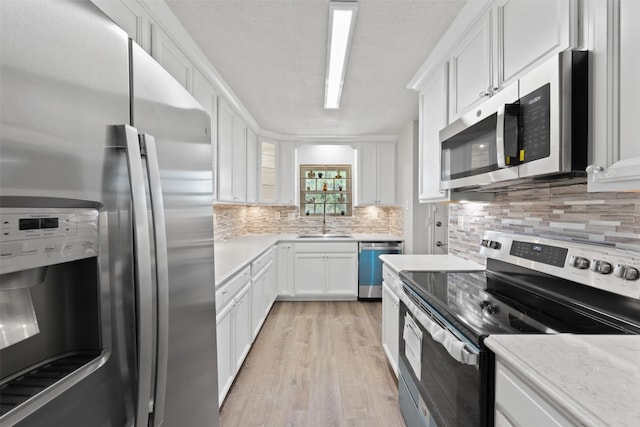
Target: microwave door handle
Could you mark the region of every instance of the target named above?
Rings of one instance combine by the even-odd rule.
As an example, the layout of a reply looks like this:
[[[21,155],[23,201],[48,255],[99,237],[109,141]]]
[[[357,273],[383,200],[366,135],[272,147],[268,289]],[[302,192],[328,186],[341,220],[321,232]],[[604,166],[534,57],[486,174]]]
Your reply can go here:
[[[498,168],[502,169],[507,167],[505,157],[505,144],[504,135],[505,113],[505,105],[501,104],[497,111],[496,136],[496,148],[497,162]]]
[[[145,152],[153,221],[153,229],[155,246],[157,287],[157,341],[155,390],[153,401],[153,427],[157,427],[161,425],[164,419],[168,357],[168,319],[169,293],[168,252],[164,212],[164,207],[157,151],[157,146],[154,136],[147,134],[141,134],[139,140]]]
[[[152,276],[151,253],[144,174],[137,130],[127,124],[117,127],[124,134],[117,139],[118,147],[125,150],[128,170],[132,203],[133,230],[135,263],[136,306],[137,362],[138,378],[137,385],[135,426],[144,426],[148,425],[149,411],[149,403],[151,392],[151,364],[153,348],[152,337],[153,330],[152,319]]]

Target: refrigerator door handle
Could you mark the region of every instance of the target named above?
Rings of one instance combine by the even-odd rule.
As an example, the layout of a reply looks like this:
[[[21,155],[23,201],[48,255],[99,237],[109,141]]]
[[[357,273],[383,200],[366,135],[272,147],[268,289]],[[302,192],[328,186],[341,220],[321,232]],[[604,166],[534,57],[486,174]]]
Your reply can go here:
[[[146,158],[153,222],[153,228],[155,243],[157,292],[156,296],[157,306],[157,342],[156,365],[155,396],[153,400],[153,427],[157,427],[161,425],[164,419],[168,357],[168,312],[169,298],[168,251],[164,212],[164,206],[155,138],[148,134],[141,134],[140,139],[141,145],[146,154]]]
[[[153,313],[152,298],[152,275],[151,252],[144,175],[137,129],[125,124],[121,125],[123,136],[117,139],[119,147],[125,149],[131,190],[134,242],[135,266],[137,325],[137,365],[138,373],[135,422],[135,426],[147,426],[149,417],[149,403],[151,392],[151,364],[153,348],[153,326],[152,317]]]

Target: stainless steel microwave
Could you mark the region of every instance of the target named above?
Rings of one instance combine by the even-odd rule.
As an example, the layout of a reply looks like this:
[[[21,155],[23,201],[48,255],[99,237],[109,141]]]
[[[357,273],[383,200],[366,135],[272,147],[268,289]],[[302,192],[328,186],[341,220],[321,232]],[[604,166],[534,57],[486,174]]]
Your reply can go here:
[[[481,105],[440,131],[441,155],[441,188],[446,189],[478,189],[508,186],[518,181],[533,181],[552,178],[586,176],[585,169],[588,163],[588,54],[584,51],[566,51],[550,59],[515,82],[505,87]]]

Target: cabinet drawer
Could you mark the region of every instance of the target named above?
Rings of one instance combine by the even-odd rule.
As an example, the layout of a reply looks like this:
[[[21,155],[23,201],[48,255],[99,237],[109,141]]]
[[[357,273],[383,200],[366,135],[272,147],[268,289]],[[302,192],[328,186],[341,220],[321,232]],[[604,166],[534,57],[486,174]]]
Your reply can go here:
[[[317,243],[313,243],[295,243],[295,252],[298,253],[357,253],[357,242],[325,242]]]
[[[251,274],[252,278],[255,278],[268,264],[273,258],[273,252],[272,248],[270,248],[251,263]]]
[[[385,264],[383,264],[382,271],[382,276],[384,281],[390,284],[397,280],[400,280],[398,275],[389,267]]]
[[[250,266],[247,266],[223,283],[216,291],[216,311],[218,312],[241,290],[243,286],[249,282],[251,278],[250,271]]]

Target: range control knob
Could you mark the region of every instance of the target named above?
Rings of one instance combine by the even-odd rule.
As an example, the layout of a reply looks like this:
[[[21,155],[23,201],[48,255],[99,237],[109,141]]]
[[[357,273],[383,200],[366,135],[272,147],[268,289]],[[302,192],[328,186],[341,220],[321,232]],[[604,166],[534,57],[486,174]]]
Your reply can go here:
[[[496,241],[490,241],[489,246],[490,248],[495,249],[500,249],[501,247],[501,243]]]
[[[585,269],[589,268],[590,262],[587,258],[582,257],[578,256],[572,256],[570,260],[570,265],[578,269]]]
[[[593,271],[604,275],[609,274],[613,271],[613,269],[612,265],[608,262],[600,260],[592,260],[590,267],[591,270]]]
[[[614,276],[621,278],[625,280],[636,280],[640,277],[640,273],[638,269],[634,267],[618,264],[615,268],[613,272]]]
[[[480,306],[481,310],[487,314],[492,315],[497,313],[498,311],[498,307],[494,305],[489,301],[485,300],[480,303]]]

